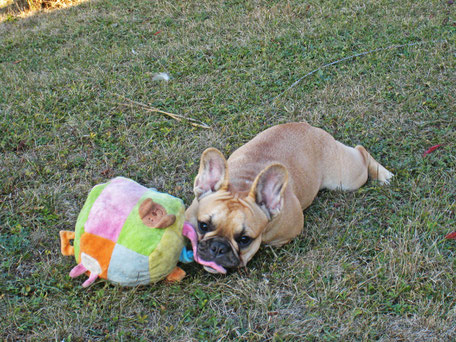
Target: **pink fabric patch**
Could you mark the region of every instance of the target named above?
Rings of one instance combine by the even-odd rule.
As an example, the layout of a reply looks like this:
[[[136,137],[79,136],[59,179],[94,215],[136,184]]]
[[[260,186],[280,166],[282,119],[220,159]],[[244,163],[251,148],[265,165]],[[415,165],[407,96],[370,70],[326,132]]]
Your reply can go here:
[[[92,284],[98,277],[100,275],[91,273],[89,277],[89,278],[81,285],[85,288]]]
[[[71,278],[77,277],[82,274],[86,272],[87,270],[82,263],[80,264],[79,264],[72,269],[69,274]]]
[[[123,226],[128,216],[139,200],[148,189],[133,181],[121,177],[117,177],[110,182],[95,201],[92,207],[84,227],[85,231],[110,240],[116,242]]]

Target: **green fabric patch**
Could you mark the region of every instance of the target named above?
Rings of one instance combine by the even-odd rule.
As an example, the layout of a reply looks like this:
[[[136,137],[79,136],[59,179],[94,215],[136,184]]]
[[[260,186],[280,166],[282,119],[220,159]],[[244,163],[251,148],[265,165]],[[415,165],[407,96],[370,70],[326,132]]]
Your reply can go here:
[[[149,255],[149,271],[152,284],[159,281],[168,275],[174,268],[178,262],[180,254],[184,245],[184,239],[182,232],[185,216],[184,215],[185,208],[182,206],[180,214],[176,214],[176,222],[170,227],[165,229],[160,243],[154,251]]]
[[[99,196],[103,190],[109,183],[102,183],[104,184],[99,184],[93,187],[89,194],[87,199],[81,211],[78,216],[75,229],[75,238],[73,242],[76,262],[79,263],[80,239],[82,235],[85,231],[84,226],[87,220],[92,207],[94,203]]]
[[[167,194],[151,190],[148,190],[141,198],[132,210],[124,223],[122,230],[118,238],[117,243],[138,253],[146,256],[150,255],[160,243],[165,232],[171,229],[172,230],[179,226],[182,232],[184,209],[183,201],[179,199]],[[168,214],[174,214],[176,217],[176,222],[170,227],[162,229],[149,227],[144,224],[139,216],[139,207],[143,201],[148,198],[150,198],[155,202],[163,206],[166,210]]]

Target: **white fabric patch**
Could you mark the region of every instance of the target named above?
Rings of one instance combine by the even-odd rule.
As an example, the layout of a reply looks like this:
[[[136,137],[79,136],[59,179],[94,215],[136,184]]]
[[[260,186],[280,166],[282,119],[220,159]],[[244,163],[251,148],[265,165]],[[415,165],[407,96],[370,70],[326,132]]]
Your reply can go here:
[[[96,259],[85,253],[81,253],[81,262],[85,268],[94,274],[101,274],[102,270],[100,265]]]
[[[107,274],[108,280],[124,286],[133,286],[150,283],[149,261],[148,257],[133,251],[121,245],[116,244],[112,254]]]

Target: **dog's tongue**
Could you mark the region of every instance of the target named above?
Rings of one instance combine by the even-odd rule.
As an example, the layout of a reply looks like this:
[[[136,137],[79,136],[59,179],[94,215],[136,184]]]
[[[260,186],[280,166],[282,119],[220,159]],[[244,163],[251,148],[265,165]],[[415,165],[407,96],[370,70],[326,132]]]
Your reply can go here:
[[[222,273],[224,274],[226,273],[226,269],[212,261],[207,261],[203,260],[198,256],[197,251],[197,247],[198,243],[197,234],[194,227],[188,222],[185,222],[183,228],[183,235],[187,237],[191,242],[195,261],[202,265],[210,268],[218,272],[218,273]]]

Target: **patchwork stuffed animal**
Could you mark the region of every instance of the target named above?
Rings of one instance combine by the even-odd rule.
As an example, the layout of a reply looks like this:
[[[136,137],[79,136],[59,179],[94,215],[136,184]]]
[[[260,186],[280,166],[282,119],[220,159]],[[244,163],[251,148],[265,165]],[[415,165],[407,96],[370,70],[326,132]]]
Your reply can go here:
[[[60,231],[62,255],[75,255],[77,266],[70,271],[70,277],[76,277],[84,273],[88,274],[88,279],[83,283],[83,287],[87,287],[99,277],[124,286],[134,286],[157,282],[166,277],[171,281],[180,281],[186,273],[176,265],[181,254],[183,261],[192,261],[192,251],[185,250],[182,232],[184,221],[184,206],[182,200],[147,188],[127,178],[119,177],[104,184],[96,185],[91,191],[78,217],[75,232],[67,231]],[[74,239],[73,247],[69,242]]]

